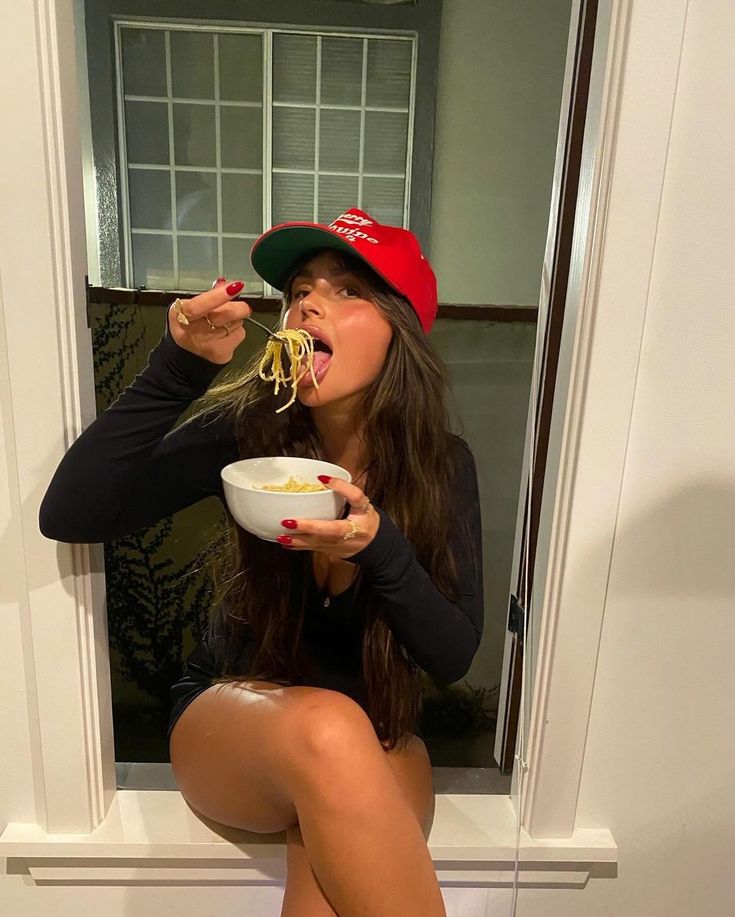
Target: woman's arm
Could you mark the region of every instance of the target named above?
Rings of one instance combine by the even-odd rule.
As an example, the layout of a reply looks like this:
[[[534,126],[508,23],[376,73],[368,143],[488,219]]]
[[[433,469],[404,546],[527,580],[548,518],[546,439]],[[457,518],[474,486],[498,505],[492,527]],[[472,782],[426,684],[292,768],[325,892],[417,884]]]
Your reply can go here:
[[[418,561],[412,544],[379,507],[380,523],[376,536],[366,548],[350,557],[350,561],[359,564],[368,575],[373,586],[383,599],[390,624],[396,636],[419,666],[438,682],[450,684],[462,678],[467,672],[476,653],[483,633],[484,607],[482,568],[482,536],[478,486],[474,458],[466,443],[457,436],[456,441],[461,450],[461,466],[454,489],[455,522],[448,535],[457,559],[461,594],[456,604],[449,601],[437,588],[426,570]],[[460,529],[465,519],[468,525],[470,545],[464,543]]]
[[[41,504],[39,516],[40,530],[46,537],[64,542],[85,543],[110,541],[150,524],[209,495],[221,493],[220,468],[238,457],[234,434],[228,422],[197,415],[172,431],[173,425],[194,400],[202,395],[225,365],[212,362],[177,345],[166,324],[164,335],[149,355],[148,365],[104,412],[77,438],[60,462]]]

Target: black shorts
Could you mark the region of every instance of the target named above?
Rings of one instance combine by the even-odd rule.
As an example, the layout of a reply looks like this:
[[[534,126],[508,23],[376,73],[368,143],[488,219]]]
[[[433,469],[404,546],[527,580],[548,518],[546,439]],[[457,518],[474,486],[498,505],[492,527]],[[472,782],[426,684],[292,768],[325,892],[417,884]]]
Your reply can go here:
[[[218,665],[207,643],[203,642],[198,644],[192,652],[185,659],[183,677],[170,687],[169,694],[172,706],[167,729],[167,736],[169,740],[174,726],[178,718],[195,697],[211,686],[212,680],[221,675]]]
[[[213,679],[221,677],[221,667],[214,655],[209,642],[202,642],[185,658],[184,673],[181,679],[172,685],[169,692],[172,706],[167,729],[167,736],[169,740],[174,726],[178,718],[194,698],[211,686]],[[366,709],[365,697],[361,689],[358,676],[354,674],[331,671],[323,671],[321,675],[319,686],[343,693],[355,700],[362,708]],[[425,741],[420,722],[416,726],[415,733]]]

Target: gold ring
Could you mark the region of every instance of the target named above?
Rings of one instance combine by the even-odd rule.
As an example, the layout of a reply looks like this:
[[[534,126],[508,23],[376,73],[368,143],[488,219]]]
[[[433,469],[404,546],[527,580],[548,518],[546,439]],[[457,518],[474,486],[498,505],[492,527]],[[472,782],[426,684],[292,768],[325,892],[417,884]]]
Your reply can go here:
[[[209,315],[205,314],[205,318],[209,326],[213,331],[217,330],[217,326],[213,324],[209,317]]]
[[[222,327],[224,327],[226,332],[226,335],[229,335],[231,331],[230,326],[229,328],[230,323],[226,322]]]
[[[183,305],[180,299],[178,297],[173,304],[176,314],[176,318],[180,325],[184,326],[188,326],[190,322],[183,309]]]
[[[366,499],[364,503],[357,506],[354,508],[367,511],[372,505],[370,500]]]
[[[342,540],[349,540],[355,537],[359,529],[355,523],[352,519],[348,519],[344,521],[346,521],[351,525],[351,531],[347,532],[342,536]]]

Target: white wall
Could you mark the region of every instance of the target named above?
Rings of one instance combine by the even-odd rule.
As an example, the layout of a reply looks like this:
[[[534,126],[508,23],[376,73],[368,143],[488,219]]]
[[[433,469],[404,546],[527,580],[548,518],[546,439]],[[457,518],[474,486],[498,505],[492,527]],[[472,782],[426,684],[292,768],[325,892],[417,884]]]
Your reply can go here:
[[[537,304],[548,217],[570,14],[571,0],[445,0],[442,8],[430,257],[438,277],[440,302],[528,305]]]
[[[730,917],[735,911],[735,741],[733,722],[735,619],[735,388],[732,369],[735,344],[735,302],[732,273],[735,244],[735,57],[735,6],[728,0],[691,0],[688,10],[632,418],[578,809],[579,826],[608,826],[620,848],[617,878],[592,881],[584,891],[520,890],[518,913],[523,917]],[[631,65],[641,66],[639,32],[643,4],[634,3],[630,45]],[[636,84],[627,83],[623,102],[636,93]]]

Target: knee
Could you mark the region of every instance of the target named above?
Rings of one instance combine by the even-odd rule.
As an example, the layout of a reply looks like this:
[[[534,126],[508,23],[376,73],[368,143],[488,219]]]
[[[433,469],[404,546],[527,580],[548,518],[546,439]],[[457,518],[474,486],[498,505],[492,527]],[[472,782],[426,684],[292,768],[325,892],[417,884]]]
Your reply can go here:
[[[378,783],[371,777],[382,773],[387,780],[391,774],[385,755],[369,717],[360,705],[342,693],[326,689],[304,693],[300,703],[291,706],[287,719],[283,721],[282,743],[287,752],[281,765],[291,790],[291,797],[298,813],[314,806],[319,806],[322,812],[333,811],[344,814],[346,804],[365,806],[367,798],[374,798]]]
[[[305,752],[315,757],[334,761],[344,752],[348,752],[365,743],[379,747],[379,741],[367,714],[359,704],[346,695],[332,690],[324,689],[305,702],[299,714],[299,731]]]

